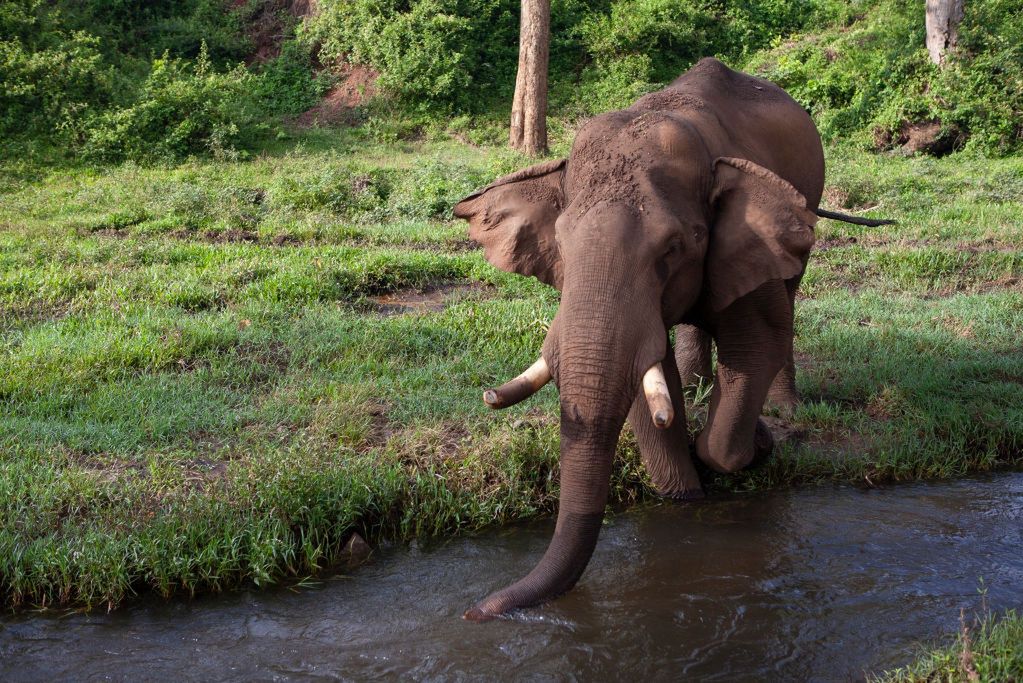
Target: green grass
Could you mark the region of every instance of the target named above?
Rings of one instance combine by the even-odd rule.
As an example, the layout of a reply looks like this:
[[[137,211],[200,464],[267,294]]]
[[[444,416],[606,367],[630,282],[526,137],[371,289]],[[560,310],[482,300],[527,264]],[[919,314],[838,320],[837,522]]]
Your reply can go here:
[[[267,584],[329,566],[354,530],[372,540],[426,537],[550,513],[557,504],[558,438],[556,390],[546,389],[528,403],[494,414],[481,403],[480,390],[518,372],[534,359],[557,306],[557,293],[534,281],[495,271],[466,240],[465,225],[449,220],[450,204],[478,185],[527,162],[502,150],[440,140],[383,144],[352,130],[304,133],[244,162],[192,162],[174,167],[51,168],[9,161],[0,169],[0,547],[0,600],[9,607],[114,605],[147,589],[167,595]],[[777,456],[753,472],[707,479],[711,489],[751,489],[818,480],[912,480],[1020,465],[1023,460],[1023,258],[1023,159],[908,159],[829,150],[829,206],[895,217],[899,225],[870,229],[823,221],[797,313],[798,384],[806,400],[789,423],[800,438],[778,445]],[[650,495],[631,437],[625,434],[614,476],[612,502],[623,505]],[[382,308],[375,297],[440,284],[444,304],[405,312]],[[703,418],[702,401],[689,417],[695,430]]]
[[[877,683],[943,683],[1006,682],[1023,680],[1023,619],[1013,611],[1008,611],[998,619],[988,615],[972,628],[964,625],[953,644],[924,653],[911,665],[885,673],[873,679]]]

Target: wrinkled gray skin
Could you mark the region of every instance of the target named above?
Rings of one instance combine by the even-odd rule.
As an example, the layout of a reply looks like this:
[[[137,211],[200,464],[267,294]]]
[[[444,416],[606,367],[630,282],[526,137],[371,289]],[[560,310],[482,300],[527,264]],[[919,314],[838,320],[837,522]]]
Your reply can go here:
[[[454,215],[469,220],[471,237],[484,245],[486,258],[498,268],[537,278],[561,290],[561,303],[541,351],[561,394],[561,495],[556,531],[546,554],[526,578],[486,598],[466,613],[466,618],[480,620],[546,601],[570,589],[581,575],[594,549],[608,495],[612,456],[626,418],[635,432],[646,468],[660,494],[682,500],[703,495],[688,449],[681,380],[667,332],[677,325],[677,353],[685,377],[709,374],[709,342],[713,338],[719,354],[707,425],[696,441],[696,456],[717,472],[736,472],[771,448],[770,437],[758,417],[768,396],[785,406],[797,400],[792,382],[793,301],[814,237],[815,213],[823,190],[824,162],[819,134],[806,112],[776,85],[726,68],[716,59],[704,59],[662,91],[646,95],[627,109],[598,116],[582,126],[567,161],[545,162],[501,179],[457,204]],[[675,421],[664,431],[654,427],[641,388],[642,375],[656,362],[662,362],[675,409]]]

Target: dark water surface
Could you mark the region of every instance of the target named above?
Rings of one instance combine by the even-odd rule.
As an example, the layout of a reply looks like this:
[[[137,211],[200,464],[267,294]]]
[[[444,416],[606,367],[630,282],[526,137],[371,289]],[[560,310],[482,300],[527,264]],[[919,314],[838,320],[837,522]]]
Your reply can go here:
[[[904,664],[915,652],[914,643],[955,632],[961,607],[969,614],[979,609],[981,584],[991,609],[1023,608],[1023,473],[868,491],[830,487],[730,497],[688,506],[661,505],[615,516],[605,527],[595,555],[578,588],[551,606],[483,625],[462,622],[459,614],[475,600],[527,572],[547,545],[552,523],[517,527],[477,538],[459,538],[425,551],[401,548],[383,551],[351,577],[330,579],[313,589],[236,594],[186,603],[145,600],[109,615],[25,616],[0,620],[0,678],[4,680],[202,680],[371,679],[632,680],[857,680],[868,671]]]

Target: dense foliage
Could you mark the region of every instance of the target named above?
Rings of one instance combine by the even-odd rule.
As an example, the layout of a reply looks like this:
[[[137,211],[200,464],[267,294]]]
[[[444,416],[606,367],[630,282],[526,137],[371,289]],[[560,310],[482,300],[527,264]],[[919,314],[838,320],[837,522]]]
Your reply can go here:
[[[379,139],[395,139],[452,120],[459,136],[488,142],[501,136],[478,132],[506,119],[517,65],[518,0],[321,0],[315,4],[286,0],[82,1],[0,0],[0,133],[6,153],[41,146],[97,161],[181,159],[193,154],[233,154],[280,130],[281,121],[314,105],[332,83],[342,64],[360,63],[379,73],[379,97],[368,125]],[[667,83],[702,56],[711,54],[780,83],[812,112],[826,138],[855,138],[863,145],[881,149],[901,144],[915,124],[939,125],[948,149],[966,146],[983,153],[1012,154],[1023,144],[1023,19],[1011,0],[976,0],[968,5],[958,47],[943,70],[929,64],[924,45],[923,7],[919,0],[552,0],[551,114],[568,121],[627,104],[638,95]]]
[[[255,48],[247,32],[253,22],[278,21],[286,40],[296,23],[273,0],[227,3],[223,0],[114,0],[55,0],[0,0],[0,133],[8,153],[47,144],[96,161],[145,160],[177,160],[193,154],[232,153],[252,143],[264,127],[257,124],[309,108],[323,92],[326,83],[313,72],[311,51],[287,42],[277,57],[246,67],[243,62]]]
[[[955,146],[965,143],[981,151],[1003,153],[1018,151],[1023,143],[1023,17],[1012,0],[975,0],[969,3],[959,33],[959,43],[944,69],[930,64],[925,47],[922,3],[899,0],[884,0],[871,7],[869,12],[853,13],[829,29],[796,37],[752,58],[749,67],[783,86],[811,112],[826,138],[857,136],[879,149],[899,143],[909,125],[937,121]]]
[[[746,54],[806,26],[811,19],[827,14],[825,0],[768,0],[763,2],[702,0],[681,3],[676,0],[552,0],[551,80],[563,91],[554,93],[555,99],[590,113],[626,103],[638,92],[671,80],[702,56],[720,54],[737,62]],[[393,93],[420,108],[479,112],[510,101],[517,60],[518,0],[337,0],[321,2],[319,14],[307,25],[305,35],[319,46],[322,61],[350,59],[370,64],[381,72],[381,84]]]

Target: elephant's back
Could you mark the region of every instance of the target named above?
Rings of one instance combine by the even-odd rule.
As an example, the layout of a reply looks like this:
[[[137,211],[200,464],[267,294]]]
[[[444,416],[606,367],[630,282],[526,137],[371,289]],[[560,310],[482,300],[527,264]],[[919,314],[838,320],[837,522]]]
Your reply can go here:
[[[696,120],[713,155],[746,158],[770,169],[794,185],[806,198],[811,209],[818,206],[823,189],[824,159],[820,136],[809,114],[781,88],[770,82],[729,68],[717,59],[705,58],[662,90],[639,99],[632,108],[640,110],[665,109],[683,113]]]

